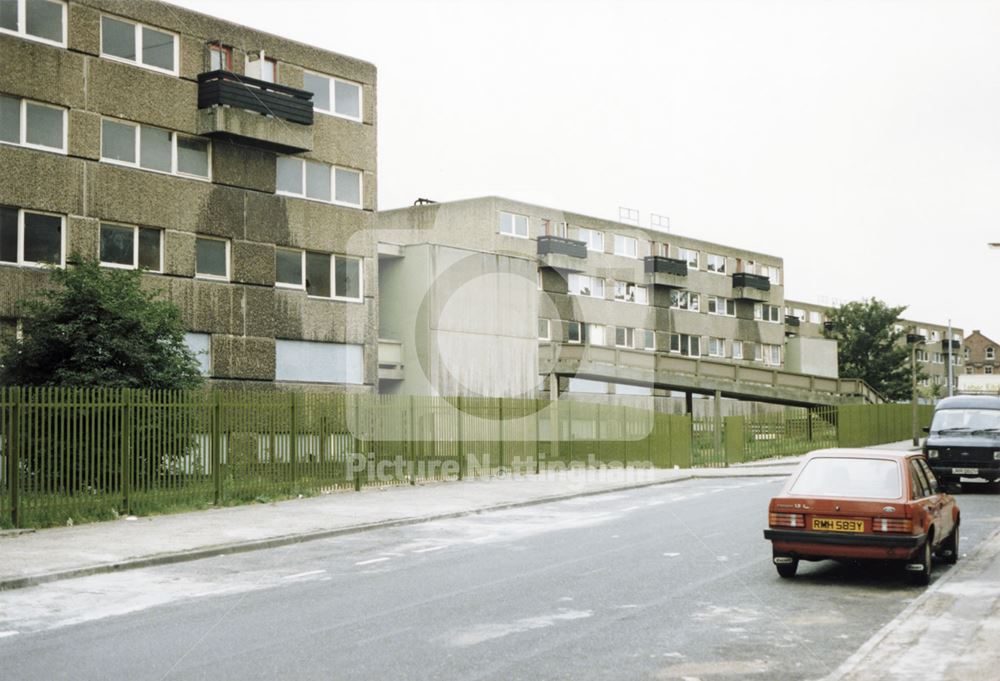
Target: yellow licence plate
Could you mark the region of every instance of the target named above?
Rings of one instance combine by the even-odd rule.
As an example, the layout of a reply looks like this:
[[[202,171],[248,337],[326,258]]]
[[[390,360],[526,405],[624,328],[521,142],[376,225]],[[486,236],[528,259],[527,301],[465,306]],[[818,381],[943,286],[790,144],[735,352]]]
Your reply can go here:
[[[860,533],[864,532],[864,525],[863,520],[834,518],[828,518],[814,517],[812,521],[811,529],[819,531],[849,532]]]

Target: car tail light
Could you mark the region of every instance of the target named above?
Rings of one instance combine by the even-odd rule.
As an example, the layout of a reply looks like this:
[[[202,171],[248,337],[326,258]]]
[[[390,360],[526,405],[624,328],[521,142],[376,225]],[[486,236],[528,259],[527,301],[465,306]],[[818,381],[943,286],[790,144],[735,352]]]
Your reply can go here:
[[[771,512],[769,515],[769,525],[772,527],[804,527],[804,515],[792,513],[777,513]]]
[[[900,533],[912,533],[913,529],[913,525],[912,520],[908,519],[884,518],[874,518],[871,529],[875,532]]]

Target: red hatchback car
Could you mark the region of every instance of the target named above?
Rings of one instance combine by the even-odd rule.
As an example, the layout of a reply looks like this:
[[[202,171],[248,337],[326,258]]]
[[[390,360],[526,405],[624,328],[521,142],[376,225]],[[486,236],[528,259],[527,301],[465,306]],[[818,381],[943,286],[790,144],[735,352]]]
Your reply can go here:
[[[953,497],[942,491],[921,453],[866,449],[828,449],[809,453],[790,477],[781,493],[769,502],[768,527],[763,536],[772,542],[773,560],[780,577],[794,577],[800,560],[855,559],[897,560],[903,563],[910,579],[917,584],[928,584],[930,577],[933,553],[947,563],[955,563],[959,554],[960,511]]]

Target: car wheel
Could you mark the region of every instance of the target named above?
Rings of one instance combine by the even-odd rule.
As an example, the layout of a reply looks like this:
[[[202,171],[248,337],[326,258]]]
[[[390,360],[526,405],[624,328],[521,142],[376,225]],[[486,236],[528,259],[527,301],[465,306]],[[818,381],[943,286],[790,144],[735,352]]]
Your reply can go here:
[[[939,548],[938,555],[946,564],[954,564],[958,561],[959,553],[960,523],[956,523],[952,531]]]
[[[790,558],[790,562],[775,563],[775,566],[780,577],[787,579],[793,578],[796,574],[799,562],[799,558]]]
[[[927,539],[915,558],[906,562],[907,575],[909,582],[915,585],[925,586],[929,584],[932,565],[932,551],[930,538]],[[919,565],[919,569],[915,568]]]

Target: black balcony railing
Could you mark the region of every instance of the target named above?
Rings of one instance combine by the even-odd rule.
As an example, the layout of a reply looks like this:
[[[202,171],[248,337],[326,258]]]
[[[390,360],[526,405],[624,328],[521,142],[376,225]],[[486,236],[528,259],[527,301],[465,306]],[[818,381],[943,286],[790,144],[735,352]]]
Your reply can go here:
[[[770,281],[768,277],[761,275],[740,272],[742,273],[733,273],[733,287],[746,288],[753,288],[762,291],[770,291]]]
[[[577,258],[587,258],[587,247],[586,242],[554,236],[544,235],[537,238],[537,252],[538,256],[542,256],[552,254],[558,254],[565,255]]]
[[[956,340],[951,340],[951,347],[953,351],[959,350],[961,345],[960,341]],[[947,352],[948,348],[949,340],[945,339],[941,341],[942,351]]]
[[[660,256],[648,256],[644,258],[644,268],[646,273],[656,273],[671,274],[679,276],[686,276],[688,272],[688,264],[686,260],[672,258]]]
[[[785,315],[785,323],[787,326],[800,327],[801,321],[799,317],[792,315]]]
[[[220,70],[199,74],[198,109],[220,105],[234,107],[272,116],[303,125],[313,125],[313,105],[311,92],[256,79]]]

